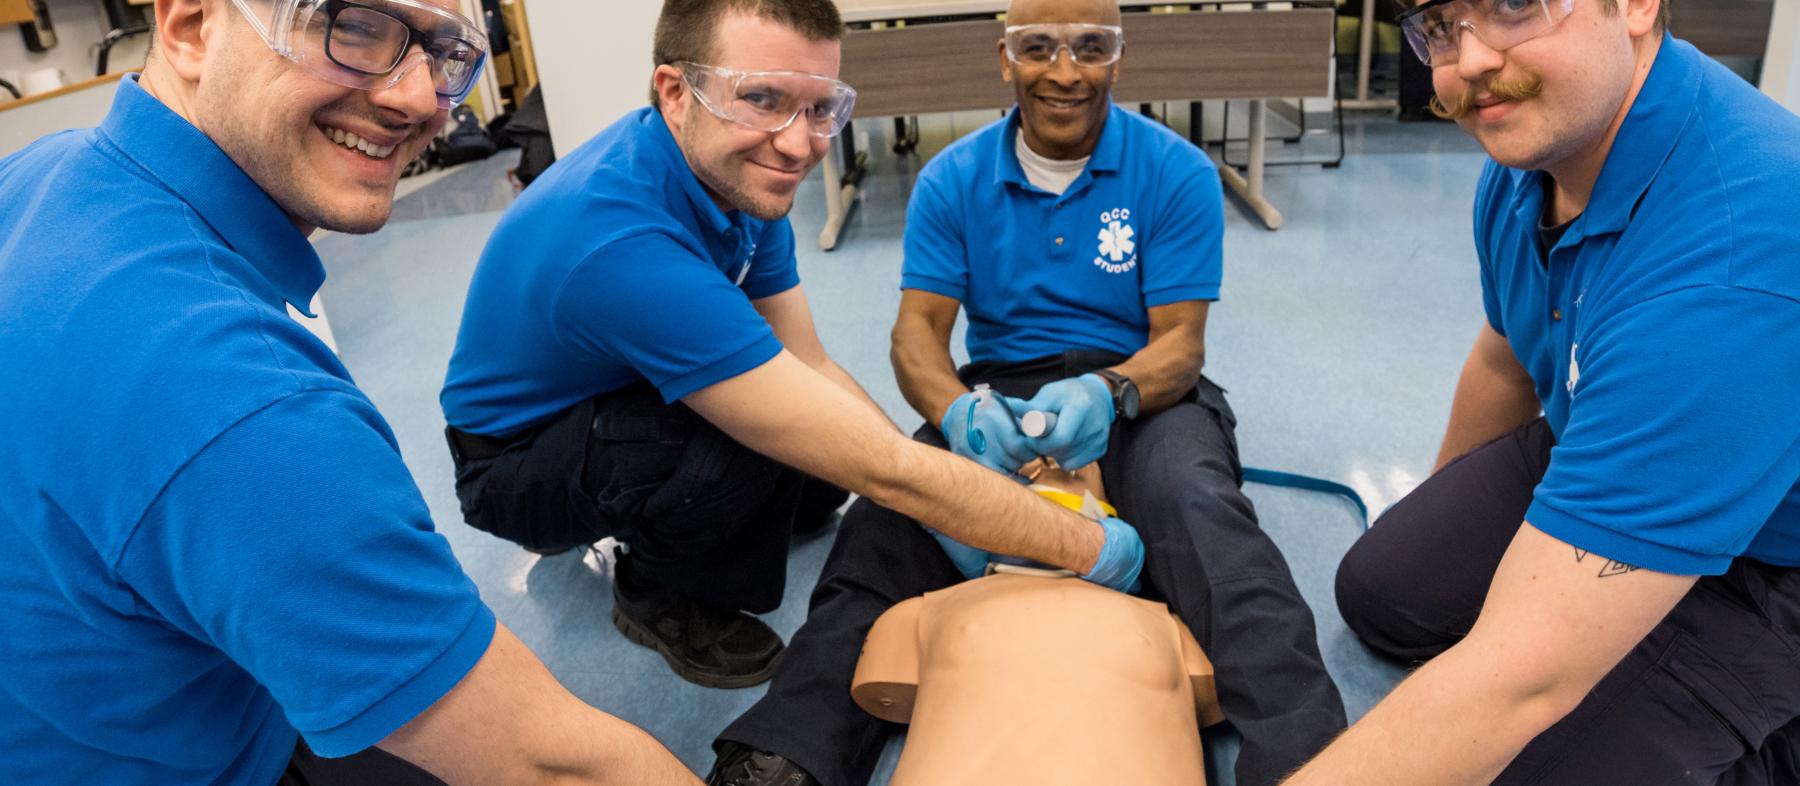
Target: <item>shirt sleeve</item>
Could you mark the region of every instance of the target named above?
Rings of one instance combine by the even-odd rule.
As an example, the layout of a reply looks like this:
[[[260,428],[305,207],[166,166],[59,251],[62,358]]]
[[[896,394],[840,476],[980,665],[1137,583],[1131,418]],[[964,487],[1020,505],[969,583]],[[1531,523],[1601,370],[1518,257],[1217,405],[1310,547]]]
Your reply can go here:
[[[486,652],[495,630],[495,619],[437,531],[385,424],[366,399],[340,391],[313,391],[291,395],[239,421],[192,458],[164,489],[122,552],[117,570],[155,617],[221,652],[268,690],[291,723],[321,756],[344,756],[376,744],[448,693]]]
[[[742,290],[718,268],[666,234],[651,231],[607,243],[575,268],[553,299],[553,324],[558,338],[579,352],[626,362],[657,387],[667,403],[760,366],[783,350],[779,339]]]
[[[1486,164],[1478,183],[1473,211],[1473,223],[1484,312],[1489,326],[1499,335],[1506,336],[1497,282],[1486,242],[1494,233],[1492,214],[1497,202],[1496,192],[1502,187],[1501,168],[1491,160]]]
[[[1224,225],[1222,187],[1216,171],[1199,150],[1188,144],[1173,147],[1165,165],[1173,172],[1166,196],[1157,207],[1157,221],[1144,240],[1142,256],[1142,288],[1146,307],[1154,307],[1182,301],[1219,299],[1222,281]]]
[[[903,242],[903,260],[901,288],[926,291],[965,302],[969,281],[968,262],[962,231],[962,218],[954,204],[941,193],[940,181],[949,168],[943,166],[928,166],[917,182],[908,206]]]
[[[1800,340],[1800,303],[1775,295],[1720,285],[1682,289],[1627,308],[1606,320],[1573,347],[1569,361],[1572,393],[1569,416],[1526,517],[1534,526],[1574,546],[1627,564],[1679,575],[1722,574],[1732,559],[1743,553],[1800,476]]]
[[[784,218],[764,225],[751,266],[741,286],[742,291],[753,301],[785,292],[800,284],[795,249],[795,238],[790,221]]]

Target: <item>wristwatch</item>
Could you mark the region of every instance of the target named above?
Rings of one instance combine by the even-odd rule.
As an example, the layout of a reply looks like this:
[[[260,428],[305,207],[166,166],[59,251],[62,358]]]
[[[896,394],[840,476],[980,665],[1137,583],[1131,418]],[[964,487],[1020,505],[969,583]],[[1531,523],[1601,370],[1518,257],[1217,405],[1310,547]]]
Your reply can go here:
[[[1140,393],[1138,387],[1130,378],[1110,369],[1100,369],[1093,372],[1107,381],[1112,394],[1115,417],[1126,420],[1133,420],[1138,416],[1140,403]]]

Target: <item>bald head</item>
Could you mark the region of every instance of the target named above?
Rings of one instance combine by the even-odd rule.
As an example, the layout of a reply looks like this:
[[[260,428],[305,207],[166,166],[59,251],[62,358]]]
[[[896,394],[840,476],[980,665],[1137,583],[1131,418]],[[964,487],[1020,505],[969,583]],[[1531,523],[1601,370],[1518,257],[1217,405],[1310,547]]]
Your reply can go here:
[[[1121,14],[1117,0],[1012,0],[1007,11],[1006,24],[1011,25],[1058,23],[1075,23],[1113,25],[1121,25]]]

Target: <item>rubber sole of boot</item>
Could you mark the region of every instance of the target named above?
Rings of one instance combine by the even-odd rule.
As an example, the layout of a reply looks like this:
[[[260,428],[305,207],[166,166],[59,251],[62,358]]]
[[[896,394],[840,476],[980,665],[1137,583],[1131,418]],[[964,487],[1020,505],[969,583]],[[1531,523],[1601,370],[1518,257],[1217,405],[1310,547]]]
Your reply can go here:
[[[679,658],[673,650],[615,606],[612,611],[612,620],[616,628],[632,642],[652,649],[660,653],[672,670],[684,680],[706,687],[724,689],[737,689],[755,686],[771,679],[786,649],[776,655],[764,669],[745,675],[718,675],[695,670]]]

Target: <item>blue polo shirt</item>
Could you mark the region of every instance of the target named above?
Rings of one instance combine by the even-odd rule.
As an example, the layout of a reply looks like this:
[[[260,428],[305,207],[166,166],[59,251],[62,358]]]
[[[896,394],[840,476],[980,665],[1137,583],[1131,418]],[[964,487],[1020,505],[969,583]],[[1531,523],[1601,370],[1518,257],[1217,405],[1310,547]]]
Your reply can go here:
[[[751,302],[798,286],[793,234],[788,220],[762,221],[738,211],[724,212],[702,187],[659,113],[648,107],[630,113],[548,169],[504,216],[484,251],[473,278],[441,400],[447,422],[462,431],[504,437],[544,421],[583,400],[648,379],[668,402],[763,365],[783,347]]]
[[[1793,214],[1800,173],[1800,120],[1686,43],[1667,37],[1611,149],[1587,207],[1545,257],[1536,236],[1544,205],[1545,174],[1488,166],[1481,179],[1474,212],[1487,317],[1529,371],[1557,442],[1526,519],[1566,543],[1629,564],[1680,575],[1720,574],[1740,555],[1779,565],[1800,566],[1800,264],[1800,226]]]
[[[431,521],[386,424],[329,349],[287,315],[284,303],[305,308],[325,274],[308,242],[271,199],[210,140],[128,78],[100,128],[55,134],[0,162],[0,428],[6,436],[0,459],[0,600],[7,621],[0,639],[0,766],[8,783],[274,784],[302,735],[321,756],[344,756],[377,743],[447,693],[487,649],[496,624]]]
[[[968,318],[966,345],[972,361],[1016,362],[1077,349],[1104,350],[1130,356],[1147,345],[1149,325],[1148,308],[1189,300],[1217,300],[1222,274],[1223,213],[1220,179],[1211,161],[1196,147],[1158,123],[1114,105],[1086,168],[1060,197],[1029,184],[1014,149],[1019,121],[1017,110],[947,147],[924,168],[913,190],[905,228],[902,286],[960,300]]]

